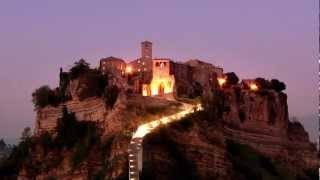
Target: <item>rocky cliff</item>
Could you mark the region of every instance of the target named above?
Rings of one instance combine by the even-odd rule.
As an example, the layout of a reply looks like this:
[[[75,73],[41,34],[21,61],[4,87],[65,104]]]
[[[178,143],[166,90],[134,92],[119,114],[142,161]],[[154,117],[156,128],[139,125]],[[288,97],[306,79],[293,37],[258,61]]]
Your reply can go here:
[[[188,118],[185,123],[174,124],[164,128],[159,131],[149,135],[145,140],[144,149],[144,170],[142,176],[147,179],[151,177],[157,177],[154,179],[176,179],[179,177],[184,177],[184,179],[257,179],[270,177],[266,179],[300,179],[313,179],[305,173],[310,169],[316,169],[319,165],[319,159],[315,144],[311,143],[307,133],[299,122],[289,122],[286,98],[286,94],[273,91],[273,90],[262,92],[252,92],[235,87],[223,89],[218,93],[223,102],[215,105],[220,106],[222,113],[218,113],[215,119],[213,119],[205,113]],[[268,173],[264,172],[251,172],[246,174],[245,166],[242,166],[240,175],[236,172],[237,164],[231,156],[227,141],[248,145],[251,149],[247,152],[255,151],[259,154],[258,157],[263,157],[270,158],[270,162],[274,163],[271,168],[267,166],[266,169],[277,169]],[[252,166],[260,166],[253,163],[247,168],[251,169],[257,168]],[[250,156],[241,161],[250,161]],[[258,168],[264,169],[263,164]]]
[[[238,143],[248,145],[277,164],[281,164],[289,172],[296,176],[308,178],[303,171],[319,166],[319,159],[314,145],[309,141],[308,134],[298,122],[289,122],[285,94],[277,92],[271,90],[263,93],[251,92],[236,86],[219,90],[219,97],[223,97],[220,104],[215,107],[219,110],[215,116],[209,116],[205,111],[194,115],[179,123],[163,127],[158,131],[147,136],[144,142],[144,156],[143,169],[141,179],[175,179],[183,177],[187,179],[238,179],[234,169],[234,164],[227,147],[227,141],[231,140]],[[75,170],[71,170],[67,160],[73,152],[67,151],[62,155],[63,161],[55,168],[45,170],[41,168],[32,177],[38,179],[45,179],[49,177],[56,177],[60,179],[86,179],[97,175],[103,169],[103,175],[112,179],[127,178],[128,165],[127,156],[127,149],[132,131],[140,124],[149,121],[143,118],[150,109],[154,112],[146,116],[153,117],[159,115],[157,107],[165,107],[178,108],[180,104],[161,99],[129,95],[124,93],[119,96],[113,109],[106,108],[99,98],[88,99],[84,101],[69,102],[65,104],[71,111],[76,112],[77,118],[97,122],[104,133],[100,135],[105,141],[109,141],[110,145],[105,156],[98,147],[93,147],[87,157]],[[62,114],[57,112],[59,108],[48,107],[38,111],[48,116],[41,116],[39,128],[39,133],[48,127],[44,122],[58,118]],[[20,178],[26,177],[30,178],[28,168],[21,172]],[[37,156],[33,160],[42,161],[49,157]],[[109,164],[105,168],[104,163]],[[57,113],[47,113],[51,111]],[[170,114],[169,109],[166,113]]]
[[[285,93],[271,88],[254,91],[243,87],[237,83],[218,88],[216,80],[204,75],[192,77],[183,83],[182,93],[189,83],[191,78],[194,82],[190,91],[198,93],[191,93],[202,96],[203,111],[195,113],[178,122],[163,126],[156,131],[146,136],[143,143],[143,168],[140,179],[270,179],[311,179],[309,171],[319,166],[319,159],[315,145],[310,142],[308,134],[299,122],[290,122],[288,116],[287,97]],[[132,135],[139,125],[179,111],[182,103],[190,103],[198,100],[179,97],[174,98],[146,97],[134,93],[124,79],[117,76],[108,75],[108,77],[102,76],[95,70],[88,71],[85,77],[81,66],[77,76],[62,73],[60,86],[56,91],[47,93],[49,98],[58,99],[51,103],[44,101],[47,105],[38,104],[35,135],[26,141],[22,153],[18,152],[14,157],[23,157],[16,169],[19,173],[18,179],[128,179],[128,146]],[[175,78],[184,78],[182,74]],[[104,79],[109,83],[104,85]],[[201,73],[200,66],[197,73]]]

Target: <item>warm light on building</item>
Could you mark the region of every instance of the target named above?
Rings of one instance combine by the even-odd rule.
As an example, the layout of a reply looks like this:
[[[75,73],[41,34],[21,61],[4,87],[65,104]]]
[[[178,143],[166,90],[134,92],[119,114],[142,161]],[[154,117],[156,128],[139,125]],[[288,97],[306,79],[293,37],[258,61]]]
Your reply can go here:
[[[133,70],[131,66],[127,66],[125,70],[126,72],[127,73],[132,73]]]
[[[219,86],[222,87],[226,82],[226,78],[220,77],[218,78],[217,78]]]
[[[259,89],[257,85],[255,83],[251,83],[250,86],[250,90],[255,91],[257,91]]]
[[[164,96],[162,95],[173,93],[175,80],[174,75],[170,74],[170,59],[154,59],[153,62],[153,67],[152,72],[153,74],[152,79],[150,84],[143,84],[142,89],[142,95],[145,96],[154,96],[158,95],[159,96]]]

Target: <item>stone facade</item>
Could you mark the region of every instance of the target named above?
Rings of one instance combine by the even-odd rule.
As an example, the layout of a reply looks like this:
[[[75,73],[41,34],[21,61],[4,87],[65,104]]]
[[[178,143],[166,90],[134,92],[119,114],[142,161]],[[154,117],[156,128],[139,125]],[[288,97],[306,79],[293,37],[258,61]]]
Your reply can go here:
[[[126,67],[126,65],[125,61],[119,58],[113,57],[112,56],[110,57],[101,59],[99,68],[103,73],[112,72],[120,75],[124,75]]]
[[[174,85],[175,82],[174,75],[173,76],[170,70],[172,65],[172,64],[170,59],[153,59],[153,74],[152,79],[150,84],[143,84],[143,90],[142,95],[145,96],[152,96],[156,95],[163,96],[164,94],[168,94],[173,93]]]
[[[126,76],[130,76],[128,83],[133,86],[134,92],[139,93],[145,96],[156,95],[161,95],[171,93],[177,96],[183,95],[188,96],[193,93],[195,84],[199,84],[204,89],[209,89],[214,86],[216,78],[223,76],[223,70],[222,68],[196,59],[190,60],[184,63],[173,62],[170,58],[152,58],[152,43],[148,41],[141,42],[141,57],[126,64],[124,61],[117,58],[111,57],[100,60],[100,69],[111,71],[115,68],[117,73],[123,75],[124,72],[122,67],[130,67],[130,73],[124,75]]]

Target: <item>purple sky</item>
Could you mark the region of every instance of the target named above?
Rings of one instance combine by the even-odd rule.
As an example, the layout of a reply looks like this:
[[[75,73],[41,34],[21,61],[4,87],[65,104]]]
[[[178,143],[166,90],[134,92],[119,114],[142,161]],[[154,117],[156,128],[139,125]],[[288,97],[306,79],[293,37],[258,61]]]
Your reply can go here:
[[[149,40],[154,43],[153,54],[157,57],[170,57],[177,61],[181,61],[193,58],[199,58],[223,67],[226,72],[233,71],[237,73],[240,78],[254,78],[259,76],[269,78],[277,78],[286,82],[290,116],[295,115],[301,119],[309,131],[316,132],[317,94],[318,1],[288,0],[273,0],[263,1],[251,0],[231,1],[215,0],[187,1],[183,0],[179,1],[165,0],[158,1],[142,0],[90,1],[70,0],[66,1],[58,0],[48,2],[41,0],[33,1],[4,0],[0,2],[0,82],[1,86],[0,101],[0,137],[18,137],[25,126],[33,126],[35,119],[31,98],[32,91],[41,85],[48,84],[52,87],[57,85],[59,66],[66,67],[82,57],[88,60],[93,66],[97,66],[99,58],[113,55],[127,59],[134,59],[140,55],[140,41]]]

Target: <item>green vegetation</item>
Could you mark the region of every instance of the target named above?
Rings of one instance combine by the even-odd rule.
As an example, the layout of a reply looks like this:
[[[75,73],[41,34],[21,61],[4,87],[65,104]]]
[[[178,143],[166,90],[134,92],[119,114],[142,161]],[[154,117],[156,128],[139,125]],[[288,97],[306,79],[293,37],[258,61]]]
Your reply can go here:
[[[147,144],[152,147],[157,146],[161,146],[165,148],[169,154],[171,160],[171,157],[174,163],[175,161],[175,165],[170,168],[168,174],[165,174],[172,179],[199,179],[196,168],[195,163],[186,158],[182,151],[183,147],[179,147],[179,145],[170,138],[170,136],[165,128],[160,128],[155,132],[147,135],[145,139],[145,143],[143,144]],[[143,168],[143,170],[140,178],[141,180],[150,179],[155,179],[156,176],[157,178],[158,173],[155,169],[154,167],[158,165],[152,164],[152,161],[148,163],[144,163]]]
[[[212,91],[212,96],[208,97],[202,97],[202,104],[204,108],[205,115],[204,120],[208,121],[210,126],[214,120],[218,120],[222,118],[224,112],[226,112],[230,111],[230,107],[226,105],[226,97],[225,93],[221,90],[217,90],[219,89]]]
[[[286,87],[285,83],[280,81],[276,79],[273,79],[270,81],[271,85],[271,89],[272,87],[275,91],[280,92],[286,89]]]
[[[34,143],[31,138],[31,134],[30,129],[28,126],[27,128],[25,128],[22,134],[21,141],[18,145],[18,146],[13,147],[12,151],[9,157],[2,162],[1,161],[0,168],[0,177],[11,178],[15,178],[23,164],[25,163],[29,154],[30,149],[34,144]]]
[[[296,177],[292,174],[289,174],[287,169],[285,167],[281,167],[279,164],[274,162],[269,158],[263,155],[247,145],[235,143],[235,142],[228,140],[227,143],[227,149],[230,155],[230,158],[232,162],[235,173],[235,177],[238,179],[244,179],[267,180],[293,180],[306,179],[301,177]],[[311,179],[313,179],[318,176],[315,171],[309,170],[304,174]]]
[[[75,62],[73,67],[70,70],[70,79],[72,80],[77,78],[81,75],[86,74],[88,71],[89,73],[90,68],[90,64],[85,61],[84,59],[80,59],[79,61]]]
[[[70,163],[73,169],[78,168],[76,167],[87,158],[93,147],[96,147],[98,153],[102,154],[102,158],[101,160],[106,167],[105,157],[109,156],[110,148],[114,139],[110,138],[105,142],[101,142],[99,131],[94,122],[82,121],[77,121],[74,113],[70,113],[64,106],[63,112],[63,116],[58,120],[57,133],[55,137],[47,132],[42,133],[39,137],[31,137],[31,128],[25,128],[22,134],[21,141],[18,146],[14,147],[9,157],[0,164],[0,177],[15,178],[18,173],[23,166],[34,170],[47,169],[58,166],[64,158],[62,154],[65,150],[71,151]],[[31,154],[35,154],[35,153],[43,157],[43,164],[34,164]],[[54,153],[53,156],[47,156],[47,152]],[[40,147],[44,151],[38,151]]]
[[[116,86],[112,86],[110,87],[105,88],[103,96],[103,98],[107,106],[108,105],[109,107],[113,107],[118,97],[120,89]]]
[[[115,86],[108,86],[108,74],[102,74],[102,72],[96,69],[91,69],[89,63],[82,59],[78,60],[80,61],[75,62],[73,67],[71,68],[69,72],[64,72],[60,68],[60,76],[59,87],[55,89],[51,89],[50,87],[46,85],[39,88],[35,90],[32,94],[32,101],[36,109],[42,108],[48,105],[55,106],[61,103],[71,99],[71,93],[69,87],[72,80],[78,79],[80,85],[82,90],[76,93],[80,100],[83,100],[90,97],[103,97],[103,98],[108,106],[113,107],[117,99],[120,90]]]
[[[260,91],[272,89],[278,92],[280,92],[286,89],[286,87],[285,83],[280,81],[276,79],[271,79],[273,80],[269,81],[263,78],[257,78],[256,77],[255,82],[259,88]]]
[[[100,138],[97,132],[97,128],[94,122],[82,121],[77,121],[74,113],[68,113],[66,106],[63,109],[63,114],[62,118],[58,120],[57,131],[57,136],[54,143],[61,148],[65,147],[70,149],[74,148],[74,152],[70,159],[70,161],[72,168],[76,168],[87,156],[91,147],[95,144],[100,144]]]
[[[59,101],[57,98],[55,93],[49,86],[45,85],[46,86],[41,86],[41,87],[35,90],[36,91],[32,93],[32,101],[36,109],[37,108],[42,108],[48,105],[56,106],[59,102]]]
[[[234,85],[238,84],[239,80],[238,76],[233,72],[227,72],[229,73],[225,73],[226,78],[227,77],[226,81],[226,85]]]

